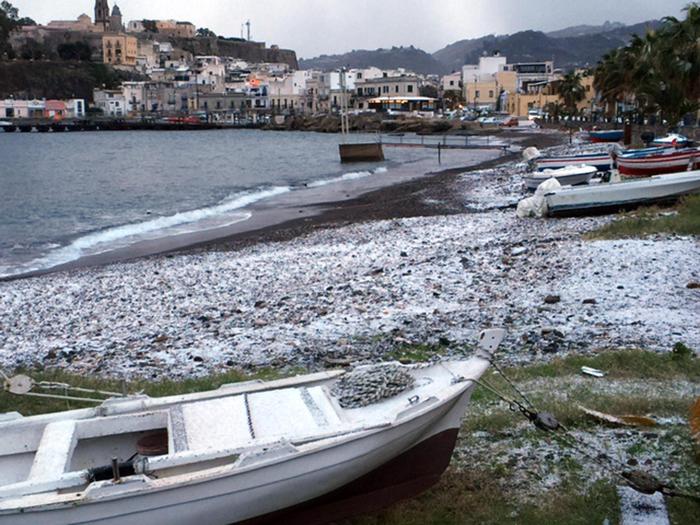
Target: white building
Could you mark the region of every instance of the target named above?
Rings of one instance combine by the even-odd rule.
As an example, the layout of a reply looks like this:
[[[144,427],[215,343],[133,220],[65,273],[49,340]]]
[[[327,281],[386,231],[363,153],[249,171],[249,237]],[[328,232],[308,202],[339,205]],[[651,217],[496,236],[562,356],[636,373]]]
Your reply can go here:
[[[102,111],[105,116],[120,117],[125,116],[127,112],[126,105],[126,100],[122,90],[102,90],[94,89],[94,105]]]
[[[452,91],[456,91],[461,92],[462,88],[462,72],[461,71],[457,72],[454,72],[448,75],[443,76],[441,80],[441,84],[442,92]]]

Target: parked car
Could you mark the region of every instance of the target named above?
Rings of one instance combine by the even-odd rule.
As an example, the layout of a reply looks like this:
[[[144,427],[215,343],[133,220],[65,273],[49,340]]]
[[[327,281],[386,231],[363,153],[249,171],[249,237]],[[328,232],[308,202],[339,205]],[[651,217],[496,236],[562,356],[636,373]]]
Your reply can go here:
[[[517,127],[519,126],[519,122],[518,118],[514,116],[510,116],[501,121],[499,125],[503,127]]]

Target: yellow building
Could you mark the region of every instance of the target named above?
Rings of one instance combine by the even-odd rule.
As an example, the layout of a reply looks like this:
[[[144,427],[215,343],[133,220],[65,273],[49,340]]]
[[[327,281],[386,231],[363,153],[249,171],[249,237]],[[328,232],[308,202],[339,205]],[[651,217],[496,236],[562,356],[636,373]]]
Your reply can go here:
[[[509,95],[505,110],[515,116],[522,117],[527,117],[530,110],[545,111],[548,104],[555,104],[564,105],[564,101],[558,93],[559,78],[550,82],[544,82],[530,85],[526,93],[514,93]],[[585,115],[590,113],[595,104],[596,92],[593,86],[594,78],[592,75],[585,75],[583,71],[578,71],[581,75],[581,84],[584,89],[585,95],[583,99],[577,103],[577,111]]]
[[[501,92],[513,93],[516,89],[517,79],[517,74],[513,71],[500,71],[492,75],[463,79],[463,93],[467,106],[488,106],[495,108],[497,104],[498,98]]]
[[[138,42],[136,37],[130,36],[123,34],[116,33],[114,34],[105,34],[102,38],[103,60],[104,63],[113,65],[134,66],[136,65],[138,54]]]

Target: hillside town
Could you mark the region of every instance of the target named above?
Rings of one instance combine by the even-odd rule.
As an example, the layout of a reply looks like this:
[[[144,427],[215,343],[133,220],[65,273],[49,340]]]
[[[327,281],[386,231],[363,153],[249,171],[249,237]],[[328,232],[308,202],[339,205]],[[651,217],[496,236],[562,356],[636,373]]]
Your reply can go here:
[[[496,114],[533,119],[559,113],[567,104],[560,87],[565,75],[552,60],[514,64],[496,50],[480,58],[478,64],[465,64],[460,70],[444,76],[419,74],[406,69],[352,68],[328,71],[298,68],[295,52],[250,39],[250,21],[242,38],[220,38],[205,28],[198,28],[190,21],[165,20],[127,20],[116,2],[111,8],[107,0],[95,0],[94,17],[82,13],[74,20],[53,20],[44,25],[23,25],[11,34],[10,43],[14,49],[30,49],[34,46],[55,47],[61,56],[102,63],[139,80],[125,80],[112,89],[95,87],[91,100],[58,100],[10,98],[0,101],[0,119],[83,119],[87,114],[116,118],[138,118],[192,115],[210,122],[235,123],[256,123],[269,120],[270,116],[337,114],[346,98],[349,107],[355,114],[381,112],[400,115],[437,116],[474,120]],[[610,112],[594,88],[593,76],[586,71],[576,71],[582,94],[575,102],[577,113],[581,118],[594,120]]]

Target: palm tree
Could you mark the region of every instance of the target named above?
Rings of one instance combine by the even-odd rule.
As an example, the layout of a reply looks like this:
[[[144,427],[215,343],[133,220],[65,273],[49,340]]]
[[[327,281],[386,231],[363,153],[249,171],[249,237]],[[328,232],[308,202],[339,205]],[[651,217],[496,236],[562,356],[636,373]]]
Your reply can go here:
[[[658,31],[649,31],[644,37],[634,36],[626,47],[618,49],[604,56],[595,71],[594,85],[609,108],[617,101],[633,101],[641,112],[648,115],[659,114],[673,127],[684,115],[700,108],[700,7],[696,2],[685,8],[686,16],[682,21],[672,17],[664,18],[664,23]]]
[[[577,112],[577,104],[585,98],[585,90],[582,84],[582,77],[579,73],[572,71],[564,76],[559,83],[558,88],[558,93],[562,99],[567,112],[570,115],[575,115]]]

